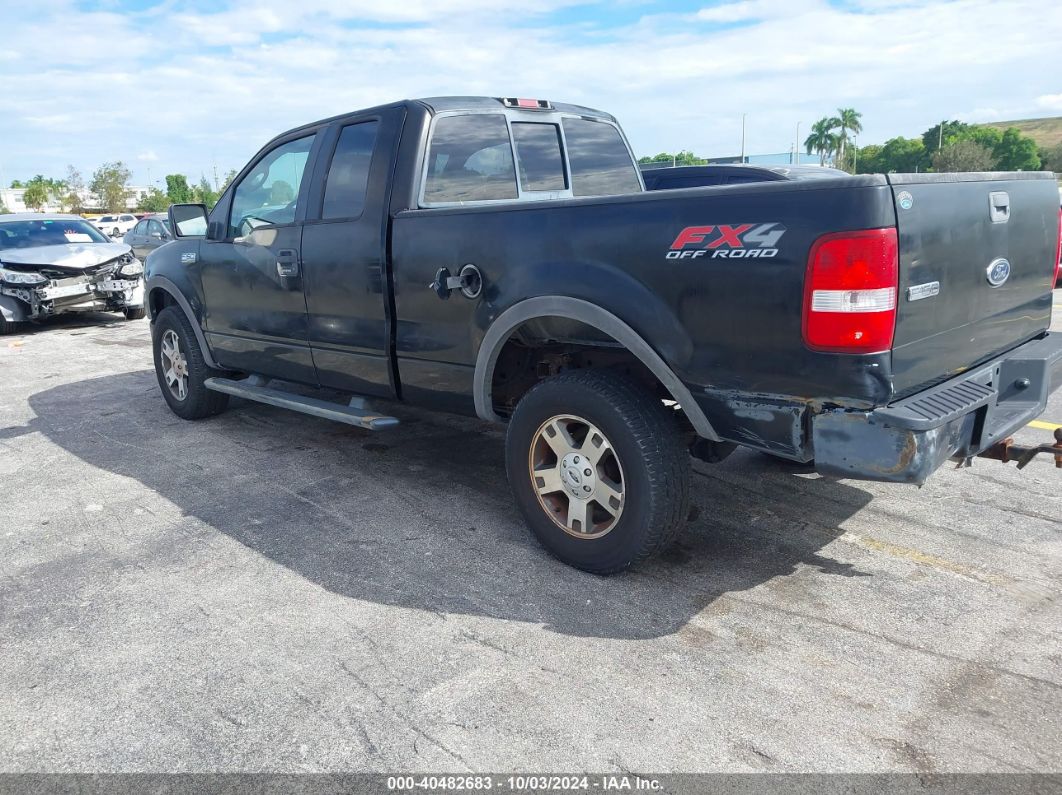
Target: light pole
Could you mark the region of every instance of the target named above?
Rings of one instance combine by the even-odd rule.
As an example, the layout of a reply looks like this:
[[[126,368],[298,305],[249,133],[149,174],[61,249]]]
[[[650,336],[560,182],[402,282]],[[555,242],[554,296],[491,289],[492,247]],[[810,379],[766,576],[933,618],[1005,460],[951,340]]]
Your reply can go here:
[[[745,153],[746,131],[746,114],[742,113],[741,140],[741,163],[745,163]]]
[[[796,135],[794,149],[794,156],[793,163],[794,165],[799,164],[799,154],[801,145],[800,136],[800,129],[801,123],[798,121],[796,125]]]

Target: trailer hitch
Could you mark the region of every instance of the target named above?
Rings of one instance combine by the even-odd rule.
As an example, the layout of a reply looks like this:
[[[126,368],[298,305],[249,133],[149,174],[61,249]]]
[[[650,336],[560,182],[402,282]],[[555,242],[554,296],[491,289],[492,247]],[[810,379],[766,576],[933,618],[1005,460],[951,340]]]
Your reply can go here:
[[[1044,453],[1054,456],[1056,468],[1062,468],[1062,427],[1054,429],[1053,435],[1055,440],[1054,444],[1043,444],[1032,446],[1015,444],[1012,437],[1005,439],[995,444],[978,454],[978,456],[1000,461],[1004,463],[1016,461],[1019,470],[1025,467],[1037,454]]]

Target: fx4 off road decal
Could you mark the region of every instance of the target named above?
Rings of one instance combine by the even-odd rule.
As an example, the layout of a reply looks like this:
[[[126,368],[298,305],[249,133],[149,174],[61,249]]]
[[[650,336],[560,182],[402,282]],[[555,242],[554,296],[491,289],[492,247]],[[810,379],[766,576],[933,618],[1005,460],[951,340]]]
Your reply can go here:
[[[666,255],[667,259],[680,259],[705,257],[718,258],[768,258],[776,256],[778,252],[777,244],[786,231],[785,227],[779,223],[691,226],[682,230],[675,239]]]

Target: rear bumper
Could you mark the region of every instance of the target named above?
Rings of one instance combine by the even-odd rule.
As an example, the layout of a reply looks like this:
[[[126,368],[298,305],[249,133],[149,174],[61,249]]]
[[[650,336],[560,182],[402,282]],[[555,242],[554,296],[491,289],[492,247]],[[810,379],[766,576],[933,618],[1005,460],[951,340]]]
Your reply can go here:
[[[948,459],[960,460],[975,455],[1004,439],[1042,413],[1050,394],[1062,384],[1062,333],[1055,332],[1029,342],[972,371],[886,407],[867,412],[838,410],[824,412],[814,417],[812,428],[816,470],[823,474],[849,478],[921,484]]]

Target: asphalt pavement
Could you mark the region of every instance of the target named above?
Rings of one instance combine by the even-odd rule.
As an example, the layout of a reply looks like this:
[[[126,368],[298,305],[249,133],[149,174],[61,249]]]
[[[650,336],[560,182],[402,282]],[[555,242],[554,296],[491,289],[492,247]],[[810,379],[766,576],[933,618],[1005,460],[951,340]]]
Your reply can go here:
[[[696,516],[676,547],[637,571],[606,579],[579,573],[549,558],[526,531],[511,501],[503,469],[503,430],[479,421],[388,406],[403,424],[376,434],[240,400],[218,418],[189,424],[166,409],[151,368],[149,323],[94,314],[0,341],[0,771],[919,771],[1060,771],[1062,762],[1062,473],[1043,457],[1023,470],[984,459],[963,470],[948,464],[922,488],[826,479],[762,455],[740,451],[720,465],[694,463]],[[1062,423],[1062,392],[1058,392],[1039,425],[1019,432],[1022,441],[1050,440],[1050,423]],[[1062,291],[1056,291],[1055,328],[1062,328]]]

